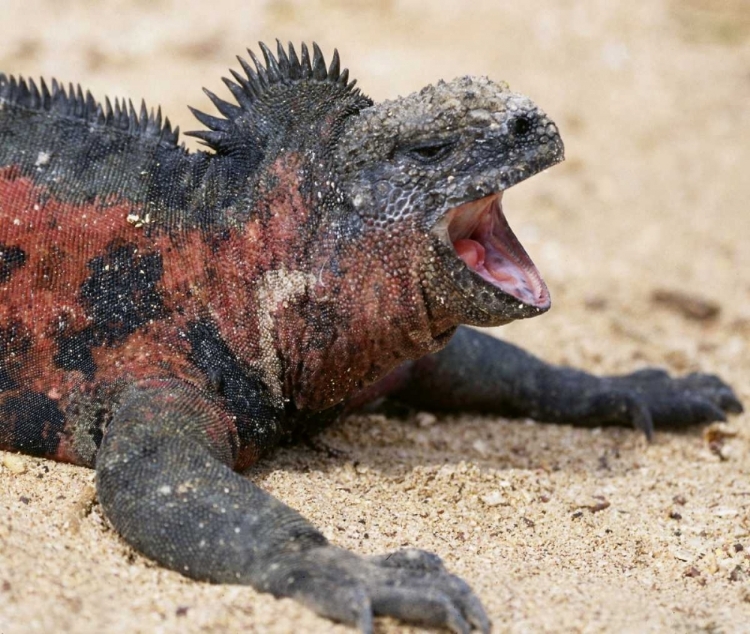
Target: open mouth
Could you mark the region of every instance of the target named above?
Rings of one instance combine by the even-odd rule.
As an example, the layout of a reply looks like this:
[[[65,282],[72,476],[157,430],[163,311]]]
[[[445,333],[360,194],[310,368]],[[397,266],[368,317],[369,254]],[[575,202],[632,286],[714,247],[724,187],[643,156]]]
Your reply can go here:
[[[550,306],[549,292],[537,269],[512,231],[502,213],[502,191],[464,204],[450,210],[446,217],[448,237],[457,255],[473,273],[504,293],[511,296],[527,306],[545,310]]]

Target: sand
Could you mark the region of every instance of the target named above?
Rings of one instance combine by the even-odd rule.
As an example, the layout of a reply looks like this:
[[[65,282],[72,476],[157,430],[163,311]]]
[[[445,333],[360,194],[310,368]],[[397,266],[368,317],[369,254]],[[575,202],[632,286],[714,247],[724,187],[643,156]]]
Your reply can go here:
[[[435,80],[465,74],[488,74],[535,98],[559,124],[567,149],[568,161],[506,194],[507,217],[548,281],[555,305],[551,313],[497,332],[550,360],[608,374],[657,364],[678,373],[700,370],[721,373],[750,405],[750,41],[750,2],[717,0],[458,2],[306,0],[213,2],[156,0],[132,2],[5,0],[0,7],[0,70],[78,81],[99,97],[125,95],[158,104],[184,129],[197,129],[185,105],[210,108],[199,87],[223,90],[219,78],[243,49],[261,39],[317,40],[328,53],[335,45],[364,90],[377,99],[405,94]],[[368,554],[414,545],[436,552],[482,596],[498,632],[740,632],[750,628],[750,418],[742,414],[724,426],[658,434],[650,445],[631,429],[584,429],[476,416],[391,418],[373,413],[342,421],[322,437],[345,455],[334,459],[306,448],[283,449],[247,475],[305,514],[335,543]],[[91,470],[0,453],[0,632],[346,632],[289,600],[277,600],[248,588],[199,584],[160,568],[132,551],[106,523],[94,496]],[[692,318],[684,306],[655,301],[658,290],[694,294],[719,314]],[[384,618],[377,632],[416,631]]]

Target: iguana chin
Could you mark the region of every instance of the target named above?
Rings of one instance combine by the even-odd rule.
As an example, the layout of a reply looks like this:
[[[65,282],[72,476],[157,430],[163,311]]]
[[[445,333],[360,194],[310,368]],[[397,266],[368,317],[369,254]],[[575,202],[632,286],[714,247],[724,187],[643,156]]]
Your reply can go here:
[[[301,516],[237,473],[286,437],[307,434],[369,399],[386,394],[426,410],[471,409],[559,422],[632,424],[651,435],[654,424],[687,424],[716,419],[742,408],[731,389],[715,376],[699,374],[674,379],[658,369],[605,379],[547,364],[510,345],[458,325],[490,326],[543,313],[551,305],[545,284],[504,219],[501,200],[506,189],[564,158],[557,126],[527,98],[485,78],[463,78],[430,86],[404,98],[375,104],[353,87],[335,52],[328,68],[320,51],[279,47],[275,56],[262,44],[263,56],[225,82],[237,103],[229,103],[208,92],[221,117],[193,111],[208,130],[190,133],[207,143],[208,152],[187,153],[162,115],[118,101],[101,105],[79,89],[0,77],[0,447],[95,467],[99,500],[112,525],[133,546],[161,564],[197,579],[251,585],[259,590],[298,599],[319,613],[371,632],[374,613],[459,631],[491,629],[482,605],[466,583],[447,572],[437,556],[412,548],[382,557],[362,557],[335,547]]]

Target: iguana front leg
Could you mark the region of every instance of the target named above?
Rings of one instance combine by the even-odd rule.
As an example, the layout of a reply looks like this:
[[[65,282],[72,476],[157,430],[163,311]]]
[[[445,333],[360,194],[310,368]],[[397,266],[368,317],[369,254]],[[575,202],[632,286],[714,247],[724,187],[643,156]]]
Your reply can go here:
[[[725,419],[725,413],[740,413],[743,408],[733,390],[715,375],[698,373],[675,379],[662,370],[648,369],[626,375],[598,377],[579,370],[549,364],[514,346],[482,333],[460,327],[446,348],[413,363],[404,370],[404,379],[391,396],[408,404],[430,410],[473,410],[496,413],[514,417],[529,417],[542,421],[592,425],[615,424],[631,424],[651,438],[655,427],[685,425]]]
[[[376,558],[365,558],[333,546],[303,517],[230,468],[237,449],[231,420],[215,403],[194,388],[178,382],[156,381],[132,387],[123,397],[104,436],[96,463],[98,496],[106,516],[125,539],[145,555],[192,578],[221,583],[249,584],[261,591],[297,599],[322,615],[358,626],[364,632],[371,632],[373,614],[382,614],[434,626],[450,627],[455,632],[469,632],[473,626],[488,633],[490,625],[481,604],[466,583],[446,571],[437,557],[419,550],[407,550]]]

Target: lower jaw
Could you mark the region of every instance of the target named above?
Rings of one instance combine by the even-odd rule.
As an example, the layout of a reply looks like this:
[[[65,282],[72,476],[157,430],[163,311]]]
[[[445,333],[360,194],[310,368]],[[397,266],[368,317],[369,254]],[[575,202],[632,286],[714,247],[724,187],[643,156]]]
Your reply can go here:
[[[484,280],[465,266],[457,257],[452,246],[441,240],[436,246],[436,261],[442,263],[439,267],[442,271],[439,276],[433,276],[433,279],[441,279],[445,282],[439,285],[436,292],[430,292],[426,294],[429,299],[430,318],[433,323],[433,332],[441,332],[461,324],[482,327],[492,327],[504,325],[513,321],[538,316],[550,309],[550,298],[545,286],[546,299],[542,305],[534,305],[523,302]]]

